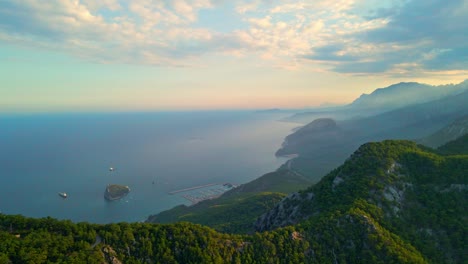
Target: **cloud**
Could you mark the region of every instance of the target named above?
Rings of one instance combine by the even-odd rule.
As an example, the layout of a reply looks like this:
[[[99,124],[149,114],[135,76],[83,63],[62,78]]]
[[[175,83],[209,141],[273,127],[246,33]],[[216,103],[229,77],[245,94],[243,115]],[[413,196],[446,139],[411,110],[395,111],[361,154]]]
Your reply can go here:
[[[198,63],[205,54],[218,54],[255,57],[275,67],[295,68],[313,63],[331,71],[349,74],[387,74],[391,75],[406,74],[413,69],[418,72],[467,70],[468,66],[467,52],[468,34],[468,25],[465,21],[468,14],[468,0],[433,0],[423,1],[415,0],[386,2],[370,0],[321,0],[313,1],[273,0],[131,0],[127,1],[111,0],[51,0],[47,1],[29,0],[16,1],[4,0],[0,6],[0,41],[22,46],[32,46],[42,49],[57,50],[88,60],[104,63],[124,63],[175,66],[185,66]],[[219,27],[212,27],[204,20],[203,26],[197,23],[208,10],[212,12],[230,12],[230,17],[239,20],[224,31]],[[213,24],[225,22],[212,20]]]
[[[112,1],[104,1],[99,5],[92,1],[65,1],[53,0],[46,2],[28,0],[30,1],[8,1],[0,6],[0,40],[21,45],[68,52],[76,56],[95,61],[107,63],[117,62],[162,65],[179,65],[186,64],[181,61],[176,61],[181,58],[199,55],[205,52],[220,50],[209,43],[220,43],[214,37],[224,38],[224,36],[203,28],[193,28],[186,26],[196,19],[196,11],[202,9],[211,7],[210,2],[205,0],[177,1],[169,1],[165,3],[159,1],[141,0],[133,1],[128,4],[126,13],[113,15],[105,17],[97,10],[104,9],[116,11],[123,7]]]
[[[356,61],[360,58],[354,55],[346,54],[343,52],[346,48],[344,44],[332,44],[328,45],[314,48],[314,54],[309,54],[304,56],[304,58],[313,60],[324,61],[328,61],[332,62],[334,61],[341,62],[352,61]]]
[[[431,54],[427,59],[423,59],[423,63],[424,67],[430,70],[449,70],[468,69],[468,47],[457,48],[440,50],[433,50],[429,53]]]
[[[412,0],[403,5],[377,9],[372,15],[362,15],[369,22],[380,20],[381,22],[379,26],[358,31],[351,34],[342,34],[338,41],[350,43],[340,49],[341,55],[336,54],[337,50],[329,50],[326,46],[312,49],[310,54],[306,57],[312,60],[318,60],[331,62],[336,61],[342,61],[332,70],[348,73],[379,73],[396,75],[400,72],[406,74],[411,68],[419,72],[428,72],[436,70],[468,70],[467,48],[468,38],[468,25],[465,20],[468,15],[468,0],[456,0],[450,1],[438,0],[422,1]],[[352,52],[353,43],[356,48],[356,52]],[[352,59],[352,64],[348,61]]]
[[[107,9],[112,11],[116,11],[122,9],[122,7],[118,1],[116,0],[83,0],[82,2],[92,11],[96,11],[102,9]]]

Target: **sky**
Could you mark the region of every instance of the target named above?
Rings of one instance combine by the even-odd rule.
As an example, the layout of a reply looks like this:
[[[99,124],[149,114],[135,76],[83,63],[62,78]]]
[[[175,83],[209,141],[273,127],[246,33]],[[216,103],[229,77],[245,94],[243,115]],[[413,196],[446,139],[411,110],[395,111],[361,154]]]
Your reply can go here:
[[[417,81],[435,85],[460,82],[468,78],[468,0],[309,0],[305,1],[279,0],[69,0],[0,0],[0,112],[123,111],[294,108],[305,108],[323,105],[350,103],[361,94],[402,81]]]

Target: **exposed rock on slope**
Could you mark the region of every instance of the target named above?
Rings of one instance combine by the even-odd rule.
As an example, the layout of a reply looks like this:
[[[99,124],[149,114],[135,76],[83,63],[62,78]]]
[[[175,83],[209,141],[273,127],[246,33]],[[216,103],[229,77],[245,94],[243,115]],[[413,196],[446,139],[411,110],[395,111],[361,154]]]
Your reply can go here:
[[[383,236],[392,232],[397,247],[398,238],[410,242],[424,254],[429,254],[434,250],[441,253],[436,256],[440,262],[460,262],[463,258],[463,248],[458,240],[461,235],[461,244],[468,243],[466,223],[468,207],[468,155],[442,156],[433,151],[418,147],[415,143],[408,141],[384,141],[384,142],[364,144],[342,165],[327,175],[317,184],[304,191],[287,196],[280,203],[257,219],[255,226],[257,231],[264,231],[292,225],[307,226],[311,227],[309,234],[315,236],[318,240],[323,239],[323,228],[331,228],[335,232],[357,231],[367,225],[364,237]],[[464,150],[458,150],[457,154],[468,153],[467,148],[468,136],[453,144],[466,146]],[[356,240],[343,238],[342,247],[347,244],[356,246]],[[324,219],[328,219],[335,224],[323,223]],[[342,225],[349,225],[345,230]]]
[[[117,223],[104,225],[55,220],[51,218],[35,219],[0,214],[0,262],[11,263],[74,263],[149,263],[153,260],[164,263],[466,263],[468,204],[468,155],[460,155],[468,152],[468,136],[451,143],[465,148],[456,148],[457,155],[443,157],[437,151],[419,147],[411,141],[388,141],[364,144],[341,166],[326,176],[318,184],[267,207],[272,208],[257,223],[258,230],[270,230],[249,235],[236,235],[219,233],[208,228],[188,223],[161,225],[142,223]],[[223,211],[224,222],[237,221],[252,225],[251,214],[242,219],[237,216],[249,214],[251,206],[231,206]],[[15,235],[16,231],[21,235],[20,239]]]
[[[296,223],[307,218],[307,216],[303,215],[300,210],[300,204],[306,202],[311,202],[314,196],[313,193],[307,193],[306,197],[302,197],[300,193],[293,193],[286,197],[271,210],[259,217],[255,223],[255,227],[257,231],[261,231],[270,230],[279,227],[296,224]]]

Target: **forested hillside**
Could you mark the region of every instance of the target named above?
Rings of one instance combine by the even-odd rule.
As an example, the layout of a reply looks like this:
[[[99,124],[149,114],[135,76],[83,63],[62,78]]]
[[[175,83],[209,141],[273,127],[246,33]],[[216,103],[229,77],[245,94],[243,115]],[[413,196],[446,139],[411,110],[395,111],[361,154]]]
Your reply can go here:
[[[236,235],[219,233],[210,228],[188,223],[167,224],[127,223],[100,225],[84,223],[75,224],[69,221],[60,221],[48,218],[38,219],[0,215],[0,263],[120,263],[205,263],[462,263],[466,261],[468,194],[467,183],[468,155],[460,155],[462,150],[458,149],[456,155],[439,155],[438,151],[420,147],[410,141],[385,141],[363,145],[342,165],[323,178],[318,184],[284,199],[257,221],[256,226],[259,232],[251,235]],[[466,144],[467,137],[459,139],[457,145]]]
[[[449,143],[446,147],[459,146],[455,156],[443,156],[437,153],[446,149],[441,147],[438,151],[419,146],[409,141],[388,141],[364,144],[342,165],[323,178],[319,183],[303,191],[290,195],[274,208],[258,219],[256,226],[258,231],[271,230],[282,226],[297,225],[311,231],[311,235],[318,239],[323,238],[323,219],[336,221],[338,232],[344,235],[340,244],[356,245],[356,241],[346,238],[349,231],[355,230],[355,226],[342,229],[342,221],[346,222],[351,212],[359,212],[363,220],[369,224],[371,229],[378,232],[371,237],[386,235],[395,240],[377,246],[397,251],[398,244],[403,241],[410,244],[425,257],[435,263],[463,263],[466,257],[468,207],[468,155],[459,155],[463,153],[468,153],[467,144],[468,137],[463,137],[455,142]],[[339,241],[334,231],[329,243]]]
[[[171,223],[181,221],[186,221],[206,225],[211,227],[219,231],[231,233],[254,233],[254,228],[253,223],[260,214],[270,209],[289,193],[294,192],[310,185],[311,181],[304,177],[287,169],[279,169],[277,171],[265,174],[257,179],[231,190],[227,192],[217,199],[207,200],[203,201],[191,206],[182,205],[149,217],[147,221],[155,223]]]

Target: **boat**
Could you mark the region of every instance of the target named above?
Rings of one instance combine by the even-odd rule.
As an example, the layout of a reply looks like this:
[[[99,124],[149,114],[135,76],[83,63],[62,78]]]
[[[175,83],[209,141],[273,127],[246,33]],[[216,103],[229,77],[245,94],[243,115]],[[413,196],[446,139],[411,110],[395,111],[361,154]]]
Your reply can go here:
[[[67,198],[67,194],[64,192],[59,192],[58,195],[63,198]]]

